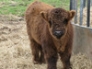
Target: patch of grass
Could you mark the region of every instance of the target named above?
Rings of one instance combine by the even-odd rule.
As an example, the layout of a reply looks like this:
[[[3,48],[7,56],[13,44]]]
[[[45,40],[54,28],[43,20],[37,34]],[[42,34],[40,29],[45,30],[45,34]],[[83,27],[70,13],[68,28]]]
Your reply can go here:
[[[21,16],[23,16],[26,9],[29,4],[35,0],[0,0],[0,14],[6,15],[7,14],[11,14]],[[69,1],[71,0],[38,0],[49,4],[50,4],[56,7],[61,7],[67,9],[69,9]]]
[[[56,7],[62,7],[66,9],[70,8],[69,7],[70,2],[69,4],[70,0],[39,0],[45,2],[52,5]]]

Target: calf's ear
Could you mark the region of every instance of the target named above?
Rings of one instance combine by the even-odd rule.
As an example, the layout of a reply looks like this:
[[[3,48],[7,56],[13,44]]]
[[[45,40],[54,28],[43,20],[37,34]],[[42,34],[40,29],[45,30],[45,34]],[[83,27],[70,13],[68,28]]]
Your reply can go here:
[[[69,16],[68,17],[70,21],[73,17],[74,17],[76,12],[74,11],[76,10],[73,10],[69,11]]]
[[[41,16],[46,20],[48,20],[48,16],[47,12],[43,11],[39,13],[41,14]]]

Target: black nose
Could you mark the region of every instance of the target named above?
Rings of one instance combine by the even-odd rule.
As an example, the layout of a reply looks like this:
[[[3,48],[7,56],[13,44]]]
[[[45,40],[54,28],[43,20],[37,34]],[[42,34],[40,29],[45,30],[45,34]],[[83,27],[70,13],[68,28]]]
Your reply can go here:
[[[55,31],[54,34],[57,38],[59,38],[65,33],[62,31]]]

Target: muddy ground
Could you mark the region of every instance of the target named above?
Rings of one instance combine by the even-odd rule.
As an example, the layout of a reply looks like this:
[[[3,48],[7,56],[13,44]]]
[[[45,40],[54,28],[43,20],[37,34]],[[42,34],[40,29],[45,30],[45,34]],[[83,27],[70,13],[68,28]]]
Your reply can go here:
[[[0,15],[0,69],[46,69],[46,64],[38,65],[34,65],[32,61],[32,58],[30,46],[29,43],[30,45],[28,38],[26,30],[26,25],[23,17],[20,17],[12,15]],[[90,59],[86,58],[88,57],[83,54],[79,54],[81,53],[74,55],[72,55],[71,61],[73,69],[92,69],[92,61],[91,63]],[[59,60],[58,62],[58,66],[57,64],[58,69],[62,69],[62,64]]]

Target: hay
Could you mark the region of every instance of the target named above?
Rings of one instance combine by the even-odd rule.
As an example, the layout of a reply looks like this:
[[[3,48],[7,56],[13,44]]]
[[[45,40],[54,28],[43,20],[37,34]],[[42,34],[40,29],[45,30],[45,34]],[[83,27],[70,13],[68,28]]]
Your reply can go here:
[[[32,62],[32,57],[31,52],[30,45],[27,34],[26,29],[26,27],[24,19],[22,17],[18,17],[13,15],[3,16],[5,15],[0,15],[0,69],[46,69],[46,64],[38,65],[34,65]],[[80,54],[72,56],[71,60],[73,69],[91,69],[92,67],[92,63],[85,55]],[[58,61],[58,69],[61,69],[62,67],[62,65],[60,61]]]
[[[87,8],[84,8],[83,11],[83,21],[82,25],[85,26],[87,26]],[[90,9],[90,27],[92,27],[92,6]],[[78,10],[78,15],[77,13],[78,17],[78,21],[77,24],[81,23],[80,22],[80,10]]]
[[[89,58],[88,60],[88,57],[83,54],[79,53],[79,54],[72,56],[71,60],[73,69],[91,69],[92,67],[92,62]]]

